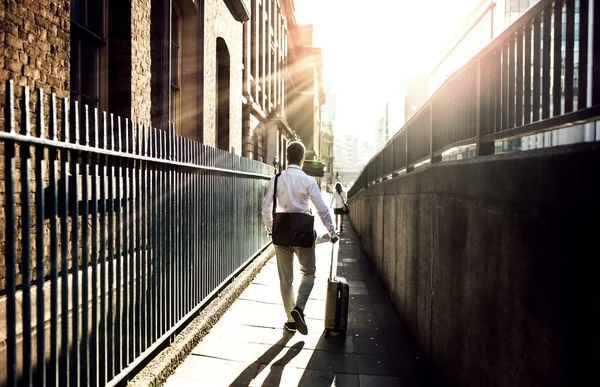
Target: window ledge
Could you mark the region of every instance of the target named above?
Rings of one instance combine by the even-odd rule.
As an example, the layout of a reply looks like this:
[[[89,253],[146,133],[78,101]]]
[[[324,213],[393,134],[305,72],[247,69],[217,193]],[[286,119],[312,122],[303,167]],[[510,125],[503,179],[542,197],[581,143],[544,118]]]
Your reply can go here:
[[[229,9],[235,19],[240,22],[247,22],[250,18],[250,12],[247,4],[247,0],[224,0],[225,4]]]

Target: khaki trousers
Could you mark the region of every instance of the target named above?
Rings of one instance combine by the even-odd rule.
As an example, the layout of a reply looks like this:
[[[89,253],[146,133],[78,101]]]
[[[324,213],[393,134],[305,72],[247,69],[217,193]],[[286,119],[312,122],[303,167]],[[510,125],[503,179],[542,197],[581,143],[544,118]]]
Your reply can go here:
[[[280,287],[282,298],[288,321],[294,321],[291,316],[291,312],[296,305],[304,310],[310,294],[313,288],[316,268],[315,261],[315,245],[309,248],[275,246],[280,283]],[[293,273],[294,253],[297,257],[300,264],[300,270],[302,277],[296,300],[293,293],[293,283],[294,277]]]

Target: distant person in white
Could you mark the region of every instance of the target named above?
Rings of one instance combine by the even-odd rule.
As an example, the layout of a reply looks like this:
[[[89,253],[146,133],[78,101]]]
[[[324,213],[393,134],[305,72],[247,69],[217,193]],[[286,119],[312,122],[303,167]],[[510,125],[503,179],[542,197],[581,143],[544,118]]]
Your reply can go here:
[[[304,316],[304,309],[313,288],[316,268],[315,263],[315,245],[309,248],[282,246],[275,246],[282,298],[288,321],[284,325],[284,329],[293,332],[297,330],[305,336],[308,332]],[[318,186],[314,178],[307,175],[302,171],[302,165],[305,159],[305,146],[299,142],[292,142],[287,148],[288,168],[280,174],[278,179],[276,212],[297,212],[310,214],[310,201],[314,204],[318,214],[328,231],[331,243],[336,243],[338,239],[328,208],[322,197]],[[273,177],[265,197],[262,212],[263,221],[267,229],[271,234],[273,220],[272,215],[274,179]],[[302,277],[296,301],[293,292],[293,262],[294,252],[297,256],[300,264],[300,270]]]
[[[343,189],[341,183],[337,182],[335,185],[335,190],[332,196],[332,200],[329,207],[333,206],[335,218],[335,224],[336,230],[343,231],[343,224],[342,219],[344,206],[346,202],[347,198],[346,192]]]

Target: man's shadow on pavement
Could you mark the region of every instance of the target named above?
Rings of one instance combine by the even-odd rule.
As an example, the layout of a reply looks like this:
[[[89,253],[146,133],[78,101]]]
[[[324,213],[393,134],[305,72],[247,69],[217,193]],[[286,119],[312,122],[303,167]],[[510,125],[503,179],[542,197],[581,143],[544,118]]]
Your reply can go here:
[[[284,331],[283,336],[243,371],[240,374],[229,386],[248,386],[253,381],[261,366],[268,366],[278,355],[285,347],[285,346],[295,334]],[[296,356],[298,355],[304,346],[304,341],[300,341],[289,348],[285,355],[272,364],[270,372],[263,385],[268,386],[274,385],[278,386],[281,379],[284,367]]]
[[[279,386],[281,381],[283,371],[285,366],[296,356],[300,353],[304,346],[304,341],[300,341],[295,344],[289,348],[285,355],[272,364],[269,374],[265,380],[262,386]]]
[[[335,385],[342,386],[350,384],[356,385],[350,382],[354,376],[347,371],[343,372],[347,368],[354,368],[355,364],[352,361],[352,334],[343,335],[333,334],[328,336],[322,334],[306,366],[303,374],[296,387],[329,387]],[[330,370],[333,365],[340,369],[334,370]]]

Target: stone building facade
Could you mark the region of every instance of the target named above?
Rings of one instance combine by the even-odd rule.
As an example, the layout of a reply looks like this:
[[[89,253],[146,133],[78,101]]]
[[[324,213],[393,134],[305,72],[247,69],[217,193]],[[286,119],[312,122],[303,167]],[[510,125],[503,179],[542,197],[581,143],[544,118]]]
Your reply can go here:
[[[293,7],[293,2],[288,0],[251,0],[251,19],[244,25],[244,48],[243,123],[244,155],[250,158],[261,160],[270,164],[276,160],[284,163],[283,151],[285,139],[290,138],[293,134],[286,121],[285,106],[285,82],[291,31],[296,27],[293,12],[286,14],[285,7]]]
[[[300,26],[296,23],[294,4],[293,0],[251,0],[251,19],[244,25],[244,56],[243,115],[243,154],[250,158],[261,160],[269,164],[276,162],[281,168],[285,168],[286,161],[285,150],[288,141],[301,140],[314,155],[319,153],[318,141],[320,129],[320,109],[324,101],[320,76],[320,50],[312,46],[312,26]],[[310,39],[306,40],[306,31],[310,31]]]
[[[296,32],[296,55],[293,63],[290,67],[290,71],[295,93],[294,102],[290,107],[288,113],[291,125],[296,131],[304,143],[313,159],[319,159],[322,118],[322,107],[326,101],[326,97],[323,85],[322,68],[322,56],[321,49],[313,46],[313,25],[300,25]],[[311,156],[306,158],[310,160]]]
[[[209,0],[204,2],[204,64],[203,68],[204,106],[203,124],[204,128],[204,144],[211,144],[238,154],[242,154],[242,92],[243,70],[243,23],[250,18],[248,0]],[[228,75],[229,80],[222,80]],[[226,147],[227,138],[229,143]]]

